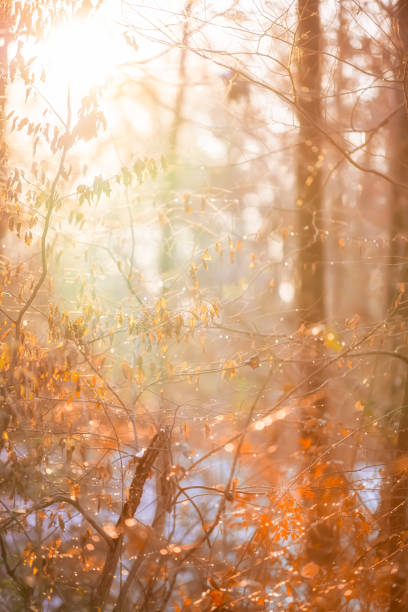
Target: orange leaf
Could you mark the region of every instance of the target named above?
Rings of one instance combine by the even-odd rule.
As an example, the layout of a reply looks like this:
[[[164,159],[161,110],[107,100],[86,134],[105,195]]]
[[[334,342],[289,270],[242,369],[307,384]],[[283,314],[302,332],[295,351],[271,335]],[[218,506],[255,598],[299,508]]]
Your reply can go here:
[[[260,364],[259,359],[260,358],[256,355],[252,357],[247,363],[252,369],[254,369],[258,368]]]
[[[307,438],[299,438],[299,441],[301,446],[303,450],[307,450],[310,448],[312,441],[313,440],[309,437]]]
[[[360,320],[360,315],[356,314],[350,319],[347,319],[346,322],[346,328],[350,329],[356,327],[358,324]]]
[[[223,595],[221,591],[217,590],[214,590],[210,592],[210,596],[213,602],[216,606],[220,606],[222,604],[223,600]]]
[[[363,411],[364,409],[364,405],[359,399],[355,404],[355,410],[358,411]]]
[[[301,569],[300,574],[305,578],[312,578],[316,576],[320,570],[320,568],[317,564],[313,562],[309,562]]]

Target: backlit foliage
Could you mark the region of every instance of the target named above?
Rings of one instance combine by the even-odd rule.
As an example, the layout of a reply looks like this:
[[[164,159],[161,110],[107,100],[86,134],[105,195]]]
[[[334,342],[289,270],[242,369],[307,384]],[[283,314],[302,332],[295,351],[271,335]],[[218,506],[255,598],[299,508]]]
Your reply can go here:
[[[408,21],[402,0],[390,8],[378,2],[298,0],[297,6],[283,2],[175,0],[169,3],[24,0],[0,3],[1,50],[0,429],[0,610],[112,610],[118,611],[303,610],[406,610],[408,427],[406,392],[406,217],[408,120],[406,116]]]

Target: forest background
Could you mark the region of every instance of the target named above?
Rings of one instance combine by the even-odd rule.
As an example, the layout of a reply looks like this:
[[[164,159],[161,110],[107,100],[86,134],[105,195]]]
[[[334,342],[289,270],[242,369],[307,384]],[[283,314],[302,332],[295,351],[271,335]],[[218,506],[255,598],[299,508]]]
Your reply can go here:
[[[408,1],[371,0],[214,0],[160,1],[108,0],[0,0],[0,153],[1,211],[0,234],[0,610],[228,611],[406,611],[408,607],[408,337],[407,333],[408,191]]]

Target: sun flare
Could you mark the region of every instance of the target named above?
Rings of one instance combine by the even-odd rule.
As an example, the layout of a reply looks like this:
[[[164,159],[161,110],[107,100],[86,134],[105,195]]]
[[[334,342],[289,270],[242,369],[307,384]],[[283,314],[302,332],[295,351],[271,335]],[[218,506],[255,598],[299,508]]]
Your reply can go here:
[[[65,101],[67,89],[69,86],[73,104],[77,104],[93,87],[104,85],[115,76],[119,64],[125,60],[127,49],[126,44],[119,31],[112,28],[112,19],[109,23],[102,15],[91,19],[71,22],[62,26],[53,32],[52,36],[37,46],[36,51],[41,68],[46,77],[44,84],[44,94],[58,106]]]

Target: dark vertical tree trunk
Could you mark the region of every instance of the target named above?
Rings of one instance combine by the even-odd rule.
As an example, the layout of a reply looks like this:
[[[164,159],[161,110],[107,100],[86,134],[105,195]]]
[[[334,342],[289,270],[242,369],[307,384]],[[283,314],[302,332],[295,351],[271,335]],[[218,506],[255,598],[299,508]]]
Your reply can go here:
[[[324,247],[322,238],[323,208],[322,166],[323,158],[321,135],[314,125],[322,123],[321,77],[321,56],[322,36],[319,11],[319,0],[298,0],[297,62],[297,99],[300,139],[297,160],[297,194],[299,247],[297,273],[297,282],[299,289],[298,304],[301,321],[312,328],[325,320],[325,278]],[[315,494],[309,510],[305,552],[307,560],[329,569],[336,557],[338,549],[337,527],[329,517],[332,500],[325,495],[324,479],[329,475],[330,467],[327,458],[321,466],[319,480],[308,474]],[[302,430],[300,435],[309,443],[305,458],[308,465],[312,460],[320,467],[317,459],[323,447],[327,444],[325,427],[320,425],[327,416],[327,398],[324,378],[313,375],[313,360],[318,356],[315,342],[310,342],[306,350],[305,358],[310,364],[305,366],[304,374],[309,375],[309,382],[301,409]]]
[[[408,228],[408,64],[408,1],[398,0],[394,13],[397,47],[400,53],[400,69],[396,79],[400,82],[396,101],[401,107],[395,121],[393,135],[393,177],[397,183],[407,183],[407,189],[397,186],[392,189],[391,212],[391,263],[390,302],[395,299],[398,284],[408,280],[407,270],[408,248],[406,237]],[[408,554],[405,535],[408,528],[407,503],[408,495],[408,473],[406,467],[408,456],[408,377],[406,374],[402,401],[395,454],[391,478],[390,521],[390,543],[392,559],[396,566],[391,587],[389,612],[401,612],[408,610]]]
[[[344,266],[332,266],[326,269],[327,276],[326,280],[327,286],[330,286],[330,295],[326,297],[326,309],[328,318],[343,316],[346,308],[349,317],[349,301],[351,277],[350,273],[344,274]],[[348,57],[348,36],[346,16],[345,0],[338,0],[337,50],[337,60],[334,73],[335,85],[335,90],[338,94],[346,90],[347,86],[343,61]],[[347,176],[338,171],[335,183],[331,183],[330,193],[328,199],[328,218],[336,223],[339,219],[347,226],[349,220],[345,211],[343,199],[346,189]],[[347,112],[344,97],[336,94],[335,103],[336,122],[338,127],[338,142],[346,151],[347,147],[345,140],[347,126]],[[329,248],[326,252],[327,259],[338,260],[338,239],[336,227],[333,222],[334,233],[328,236]]]
[[[405,463],[408,457],[408,381],[405,382],[404,397],[399,425],[397,443],[396,458],[393,463],[392,478],[392,485],[390,505],[390,531],[391,535],[390,542],[392,559],[396,565],[397,570],[393,575],[390,596],[390,612],[402,612],[408,610],[408,554],[406,547],[405,535],[408,527],[407,514],[408,482],[408,476]]]
[[[9,29],[10,15],[10,6],[6,1],[0,8],[0,197],[1,207],[0,230],[0,236],[4,235],[6,229],[4,221],[4,212],[5,188],[7,180],[7,148],[5,140],[5,131],[6,123],[5,119],[6,113],[6,103],[8,72],[8,47],[10,35]]]
[[[393,140],[392,165],[392,176],[396,183],[408,185],[408,66],[407,62],[408,56],[408,2],[404,0],[399,0],[396,7],[394,19],[396,34],[397,48],[400,54],[399,69],[395,75],[400,84],[396,84],[396,105],[401,107],[393,123],[392,136]],[[408,226],[408,189],[404,189],[394,184],[391,195],[391,272],[390,277],[389,306],[391,306],[396,296],[398,283],[408,281],[406,266],[401,265],[402,260],[407,256],[408,248],[406,242],[406,230]]]
[[[311,123],[309,119],[320,121],[322,112],[321,103],[321,79],[320,62],[321,30],[319,12],[319,0],[298,0],[298,25],[297,42],[298,54],[297,77],[297,102],[299,110],[300,142],[297,158],[297,205],[299,209],[299,251],[298,279],[299,291],[298,304],[303,321],[314,324],[324,319],[324,285],[323,246],[319,230],[322,219],[322,185],[321,170],[322,160],[321,135]]]
[[[5,130],[6,122],[5,118],[6,110],[6,101],[8,74],[8,46],[10,33],[9,29],[10,19],[10,2],[2,2],[0,8],[0,240],[4,236],[7,230],[7,205],[6,198],[7,176],[7,144],[5,138]],[[3,432],[7,429],[10,417],[10,412],[7,403],[7,394],[5,385],[2,383],[0,391],[0,450],[4,443]]]

